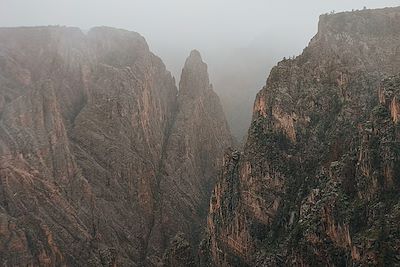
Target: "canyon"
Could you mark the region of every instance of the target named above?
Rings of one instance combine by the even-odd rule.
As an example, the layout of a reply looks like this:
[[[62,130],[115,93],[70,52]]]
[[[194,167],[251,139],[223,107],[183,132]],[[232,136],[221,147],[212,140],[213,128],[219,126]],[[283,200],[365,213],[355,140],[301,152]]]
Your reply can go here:
[[[95,27],[85,34],[77,28],[52,26],[40,27],[0,28],[0,262],[5,266],[320,266],[400,266],[400,62],[400,7],[321,15],[317,33],[300,56],[283,60],[273,67],[265,84],[255,99],[251,124],[242,149],[232,138],[221,103],[209,80],[208,69],[197,49],[191,52],[183,67],[178,90],[175,80],[159,58],[151,52],[144,38],[137,33],[108,27]]]
[[[255,101],[252,122],[243,152],[232,150],[227,152],[224,158],[224,165],[211,199],[207,227],[209,236],[205,239],[209,261],[218,266],[397,266],[400,262],[400,228],[396,222],[400,219],[400,126],[398,121],[400,57],[400,8],[388,8],[377,10],[366,10],[325,15],[320,16],[318,32],[300,56],[279,62],[272,70],[264,88],[259,92]]]
[[[160,59],[151,53],[143,37],[134,32],[104,27],[93,28],[85,35],[78,28],[59,27],[0,28],[0,172],[1,176],[0,243],[0,259],[4,266],[155,266],[160,264],[165,249],[176,234],[184,233],[194,247],[199,241],[206,219],[209,196],[224,149],[230,146],[232,141],[221,105],[209,82],[206,65],[197,51],[192,51],[183,69],[179,92],[174,80]]]

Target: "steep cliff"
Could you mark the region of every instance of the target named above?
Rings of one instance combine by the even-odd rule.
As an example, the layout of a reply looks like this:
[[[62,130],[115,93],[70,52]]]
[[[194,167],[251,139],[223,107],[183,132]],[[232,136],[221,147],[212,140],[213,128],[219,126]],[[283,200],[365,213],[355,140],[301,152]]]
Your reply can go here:
[[[229,131],[217,97],[210,87],[205,65],[199,55],[188,58],[190,73],[179,95],[174,80],[160,59],[151,53],[144,39],[137,33],[104,27],[93,28],[86,35],[76,28],[58,27],[36,27],[32,28],[0,28],[0,172],[1,176],[0,205],[0,258],[2,264],[13,266],[126,266],[158,265],[172,238],[180,231],[196,245],[199,235],[199,224],[206,219],[206,206],[220,156],[231,141]],[[198,92],[186,98],[188,91]]]
[[[209,198],[216,179],[217,171],[222,165],[223,151],[233,144],[219,99],[209,82],[207,66],[202,60],[199,51],[193,50],[187,59],[182,71],[178,99],[178,111],[170,135],[163,160],[163,177],[160,184],[161,199],[160,210],[162,214],[159,227],[168,229],[166,234],[170,235],[178,230],[184,233],[193,233],[193,236],[186,236],[193,248],[197,247],[206,222]],[[174,198],[163,196],[175,196]]]
[[[379,10],[368,10],[321,16],[317,34],[300,56],[280,62],[271,72],[265,87],[260,91],[255,100],[253,118],[244,152],[230,151],[226,154],[223,168],[211,199],[208,220],[208,238],[204,241],[209,249],[212,262],[218,266],[310,266],[379,265],[392,266],[400,263],[399,251],[400,229],[396,222],[399,218],[399,192],[400,180],[399,165],[398,78],[389,76],[400,74],[400,8],[388,8]]]

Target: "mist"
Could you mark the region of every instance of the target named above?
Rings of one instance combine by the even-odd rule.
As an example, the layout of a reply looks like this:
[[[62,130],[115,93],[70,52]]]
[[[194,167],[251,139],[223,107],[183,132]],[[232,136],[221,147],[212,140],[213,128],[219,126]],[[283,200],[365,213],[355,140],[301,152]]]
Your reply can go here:
[[[116,0],[112,1],[100,0],[88,0],[84,1],[72,0],[43,0],[39,1],[13,0],[0,0],[0,27],[51,25],[75,26],[85,30],[102,25],[126,29],[138,32],[145,37],[152,51],[162,59],[178,82],[181,69],[190,50],[196,48],[201,52],[204,60],[208,65],[211,81],[220,97],[232,131],[236,138],[241,140],[246,133],[251,117],[251,110],[255,95],[262,88],[271,67],[284,57],[298,55],[317,31],[318,18],[320,14],[334,11],[337,12],[355,9],[388,7],[398,5],[399,1],[383,0],[318,0],[295,1],[283,0],[279,1],[259,0],[244,1],[234,0],[210,0],[194,1],[182,0],[160,1],[152,0],[140,1]]]

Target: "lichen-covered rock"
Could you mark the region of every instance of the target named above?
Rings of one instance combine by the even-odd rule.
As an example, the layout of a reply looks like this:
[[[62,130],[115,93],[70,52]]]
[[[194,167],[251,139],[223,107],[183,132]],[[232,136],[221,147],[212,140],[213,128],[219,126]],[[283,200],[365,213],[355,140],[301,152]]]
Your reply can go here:
[[[163,266],[168,267],[178,267],[195,266],[196,262],[195,258],[193,254],[193,249],[185,238],[183,233],[178,233],[172,240],[169,247],[165,253],[163,259]]]
[[[399,170],[398,77],[384,78],[400,73],[400,8],[389,8],[378,10],[368,10],[320,16],[319,31],[302,54],[294,59],[284,60],[273,68],[265,86],[257,96],[254,107],[253,119],[243,153],[236,162],[234,154],[226,158],[224,167],[211,198],[208,222],[208,245],[215,265],[220,266],[363,266],[367,265],[394,266],[400,264],[399,249],[399,227],[395,222],[398,217],[400,175]]]

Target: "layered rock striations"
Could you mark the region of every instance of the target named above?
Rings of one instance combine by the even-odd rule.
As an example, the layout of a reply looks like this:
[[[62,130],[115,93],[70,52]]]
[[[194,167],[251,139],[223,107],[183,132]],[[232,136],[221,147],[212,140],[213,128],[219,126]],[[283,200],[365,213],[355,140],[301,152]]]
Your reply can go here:
[[[179,229],[195,246],[200,234],[199,226],[206,216],[206,208],[219,157],[232,140],[217,97],[210,87],[205,65],[198,54],[189,58],[183,73],[189,68],[191,73],[182,77],[186,82],[179,94],[175,82],[160,59],[151,53],[143,37],[136,33],[104,27],[94,28],[85,35],[79,29],[62,27],[36,27],[32,28],[0,28],[0,255],[1,263],[7,266],[140,266],[161,264],[163,253]],[[184,97],[190,91],[195,93],[188,98]]]
[[[400,263],[399,253],[400,229],[396,222],[399,218],[400,164],[398,106],[398,75],[400,71],[400,8],[388,8],[379,10],[368,10],[321,16],[317,34],[300,56],[280,62],[272,70],[265,87],[260,91],[255,100],[253,118],[244,152],[228,151],[225,157],[224,166],[210,201],[208,220],[208,238],[204,241],[209,251],[209,260],[216,266],[336,266],[354,265],[358,266],[371,265],[392,266]]]
[[[232,145],[232,140],[219,99],[209,82],[207,66],[202,60],[198,51],[194,50],[187,59],[183,68],[179,88],[178,103],[176,117],[170,131],[168,142],[163,155],[160,189],[161,199],[160,207],[161,217],[158,225],[160,229],[166,228],[164,235],[169,236],[177,231],[194,234],[186,237],[194,249],[197,246],[202,236],[206,220],[209,199],[216,179],[217,171],[222,165],[223,150]],[[174,198],[168,197],[173,194]]]

